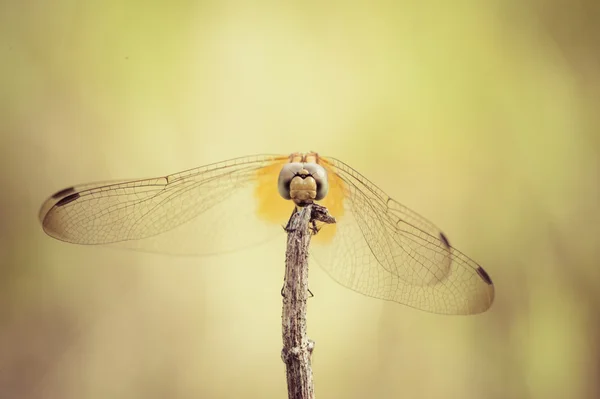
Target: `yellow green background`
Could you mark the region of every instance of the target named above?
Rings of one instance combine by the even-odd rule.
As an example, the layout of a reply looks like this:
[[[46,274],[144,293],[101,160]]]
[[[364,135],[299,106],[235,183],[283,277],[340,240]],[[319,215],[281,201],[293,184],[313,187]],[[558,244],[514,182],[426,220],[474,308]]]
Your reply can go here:
[[[346,161],[399,201],[436,222],[456,246],[483,265],[496,283],[496,301],[489,312],[476,317],[443,317],[363,297],[334,283],[316,265],[311,269],[308,332],[316,342],[313,363],[317,398],[596,398],[600,396],[600,287],[599,149],[600,145],[600,8],[595,2],[519,1],[331,2],[105,2],[63,1],[3,1],[0,10],[0,398],[286,398],[280,322],[284,248],[277,244],[220,257],[185,259],[63,244],[44,235],[37,219],[38,208],[48,195],[72,184],[109,179],[158,176],[238,156],[313,150]]]

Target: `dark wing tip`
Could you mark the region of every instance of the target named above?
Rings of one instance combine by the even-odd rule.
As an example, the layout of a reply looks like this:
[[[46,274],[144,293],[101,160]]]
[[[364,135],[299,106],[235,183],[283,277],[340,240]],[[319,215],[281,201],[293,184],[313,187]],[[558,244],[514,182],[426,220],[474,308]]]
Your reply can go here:
[[[46,221],[47,216],[51,212],[53,208],[63,206],[80,198],[80,193],[76,191],[75,187],[69,187],[69,188],[61,190],[56,193],[47,199],[42,205],[39,212],[38,217],[40,222],[44,228],[45,231],[50,235]]]
[[[54,199],[58,199],[63,197],[69,194],[71,194],[75,192],[75,188],[73,187],[69,187],[55,193],[52,197]]]
[[[77,192],[75,192],[59,200],[55,205],[56,207],[60,207],[63,206],[80,198],[80,194]]]
[[[480,266],[476,269],[477,274],[489,285],[493,285],[492,281],[488,273]]]
[[[440,238],[447,248],[450,249],[451,247],[451,246],[448,239],[447,238],[442,231],[441,233],[440,231]]]

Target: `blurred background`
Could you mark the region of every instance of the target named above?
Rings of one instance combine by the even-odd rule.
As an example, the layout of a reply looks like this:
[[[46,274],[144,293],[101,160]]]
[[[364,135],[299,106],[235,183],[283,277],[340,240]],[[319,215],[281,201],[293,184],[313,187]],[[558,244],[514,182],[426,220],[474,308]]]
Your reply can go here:
[[[0,6],[0,360],[0,398],[282,398],[287,396],[281,352],[281,295],[284,253],[283,241],[220,257],[186,259],[66,244],[44,235],[36,214],[47,196],[70,185],[109,179],[158,176],[239,156],[314,150],[346,161],[403,204],[435,221],[455,245],[483,265],[496,283],[496,301],[488,313],[471,317],[438,316],[364,297],[334,283],[316,266],[312,267],[308,330],[316,345],[313,362],[317,398],[596,398],[600,396],[599,236],[600,62],[599,3],[546,1],[306,2],[295,5],[266,2],[82,2],[59,0],[52,2],[3,1]]]

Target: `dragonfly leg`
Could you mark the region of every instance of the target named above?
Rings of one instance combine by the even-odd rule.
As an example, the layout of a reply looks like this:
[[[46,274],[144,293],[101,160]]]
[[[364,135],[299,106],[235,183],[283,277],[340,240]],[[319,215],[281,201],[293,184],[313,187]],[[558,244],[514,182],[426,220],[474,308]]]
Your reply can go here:
[[[315,235],[319,232],[320,228],[317,226],[316,221],[317,220],[312,220],[311,223],[310,230],[313,235]]]
[[[294,230],[290,227],[293,216],[297,213],[297,209],[295,205],[292,212],[292,213],[284,229],[287,232],[291,232]]]

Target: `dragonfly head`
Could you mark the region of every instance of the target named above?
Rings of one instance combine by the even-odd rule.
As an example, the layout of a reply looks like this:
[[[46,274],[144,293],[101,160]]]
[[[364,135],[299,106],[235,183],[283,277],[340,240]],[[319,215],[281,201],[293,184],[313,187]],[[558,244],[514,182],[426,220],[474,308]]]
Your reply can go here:
[[[291,200],[298,206],[304,206],[323,199],[327,195],[329,187],[328,182],[327,173],[321,165],[314,163],[291,162],[284,165],[279,175],[278,182],[278,190],[280,194],[284,199]]]

